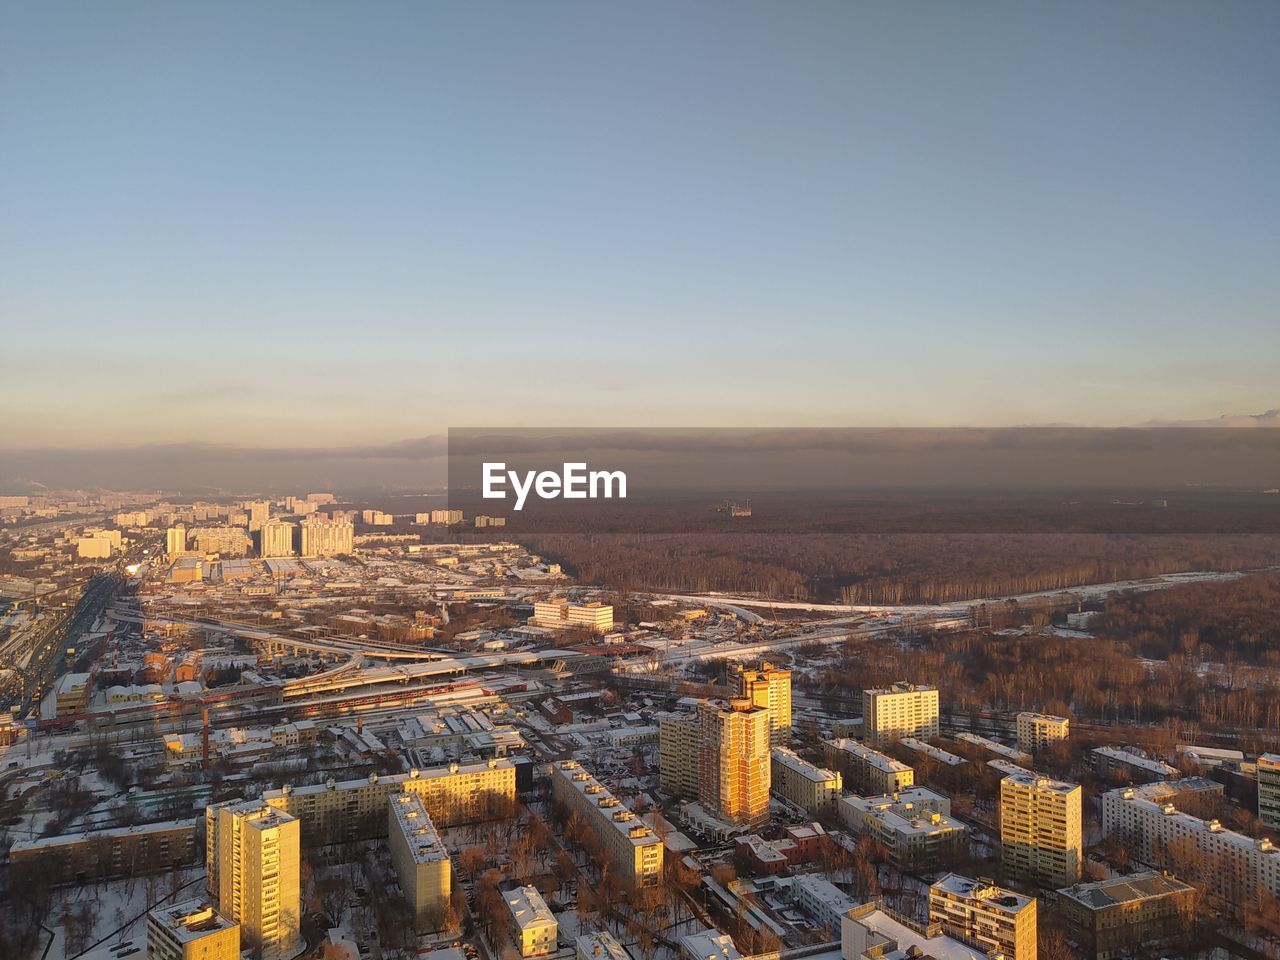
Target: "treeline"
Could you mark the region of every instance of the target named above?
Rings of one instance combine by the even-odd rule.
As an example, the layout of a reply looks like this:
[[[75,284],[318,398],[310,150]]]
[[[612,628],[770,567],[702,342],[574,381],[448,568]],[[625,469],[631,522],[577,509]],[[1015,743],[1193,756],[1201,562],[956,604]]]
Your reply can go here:
[[[1280,689],[1273,684],[1232,685],[1219,673],[1204,671],[1178,653],[1167,662],[1143,662],[1125,644],[1103,637],[1062,638],[1037,633],[1009,636],[980,631],[930,633],[911,646],[892,639],[869,641],[846,648],[841,661],[812,675],[808,688],[846,702],[859,696],[861,689],[904,679],[937,684],[948,713],[1036,710],[1087,721],[1111,724],[1162,724],[1164,743],[1156,743],[1156,730],[1148,731],[1147,746],[1167,746],[1177,736],[1193,738],[1203,732],[1240,734],[1233,743],[1246,750],[1273,750],[1277,745],[1275,730],[1280,729]]]
[[[1250,535],[939,534],[848,535],[726,532],[718,534],[621,534],[531,535],[520,538],[532,549],[561,564],[580,581],[619,590],[650,590],[680,592],[742,592],[779,598],[858,604],[938,603],[1056,589],[1192,570],[1239,570],[1280,562],[1280,541],[1273,537]]]
[[[1280,573],[1263,573],[1226,581],[1191,584],[1166,590],[1117,596],[1108,601],[1096,629],[1098,633],[1127,643],[1138,655],[1155,659],[1168,659],[1174,655],[1229,664],[1235,661],[1280,668]]]

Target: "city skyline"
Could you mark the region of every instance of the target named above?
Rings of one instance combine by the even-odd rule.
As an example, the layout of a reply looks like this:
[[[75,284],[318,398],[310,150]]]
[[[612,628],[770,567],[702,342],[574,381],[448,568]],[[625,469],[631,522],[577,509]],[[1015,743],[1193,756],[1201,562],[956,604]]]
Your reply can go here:
[[[8,147],[0,176],[0,256],[11,365],[0,399],[0,449],[94,449],[180,443],[313,447],[386,444],[466,425],[999,425],[1070,422],[1104,426],[1204,418],[1276,408],[1279,201],[1270,172],[1280,165],[1280,130],[1271,95],[1280,71],[1269,47],[1280,13],[1272,4],[1086,4],[1055,10],[986,5],[961,10],[816,4],[798,12],[754,3],[646,8],[279,4],[257,10],[109,4],[67,16],[54,5],[12,7],[2,14],[0,120]]]

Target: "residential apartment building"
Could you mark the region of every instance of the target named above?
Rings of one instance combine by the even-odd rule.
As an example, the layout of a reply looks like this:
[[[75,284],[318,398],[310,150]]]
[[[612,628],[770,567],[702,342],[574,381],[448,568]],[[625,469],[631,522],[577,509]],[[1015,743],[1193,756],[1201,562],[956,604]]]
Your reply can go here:
[[[634,960],[629,952],[607,929],[580,934],[575,941],[575,960]]]
[[[1172,870],[1178,877],[1203,889],[1234,909],[1258,902],[1263,895],[1280,898],[1280,850],[1267,839],[1256,840],[1224,828],[1217,819],[1205,820],[1177,808],[1173,803],[1150,798],[1165,784],[1153,784],[1146,788],[1122,788],[1102,794],[1102,837],[1125,844],[1134,860],[1155,867]]]
[[[886,688],[864,690],[862,698],[863,708],[864,738],[871,746],[879,746],[906,737],[928,740],[940,734],[938,690],[934,687],[901,682]]]
[[[1123,960],[1146,953],[1160,956],[1179,953],[1185,945],[1197,912],[1195,888],[1168,874],[1148,871],[1095,882],[1078,884],[1057,891],[1057,909],[1068,929],[1070,938],[1076,942],[1088,960]]]
[[[1090,756],[1095,770],[1102,775],[1138,783],[1151,783],[1169,781],[1180,776],[1180,771],[1168,764],[1124,748],[1104,746],[1092,749]]]
[[[147,960],[240,960],[240,925],[218,914],[210,903],[198,897],[151,910],[147,917]]]
[[[1267,753],[1259,756],[1257,761],[1258,805],[1259,818],[1264,826],[1271,829],[1280,830],[1280,754]]]
[[[421,933],[439,928],[452,892],[452,871],[449,855],[420,798],[407,792],[388,797],[388,843],[392,863],[402,891],[413,909],[416,930]]]
[[[845,796],[839,802],[840,819],[852,832],[869,835],[882,844],[892,865],[900,871],[923,872],[945,868],[955,863],[967,848],[968,834],[964,825],[950,817],[950,800],[923,787],[912,787],[897,794],[873,797]]]
[[[601,784],[575,761],[565,760],[552,763],[552,793],[556,800],[577,813],[598,837],[605,855],[625,884],[632,888],[657,887],[662,879],[664,849],[662,840]]]
[[[278,520],[271,520],[263,524],[259,530],[260,542],[260,556],[264,558],[274,558],[289,557],[294,555],[294,540],[295,524]]]
[[[792,723],[791,692],[791,671],[775,667],[772,663],[763,662],[758,669],[749,669],[740,664],[737,668],[738,695],[750,700],[756,705],[768,709],[770,716],[769,723],[771,743],[775,746],[786,744],[790,737]]]
[[[857,741],[845,738],[823,741],[827,765],[842,773],[844,786],[862,795],[877,796],[898,793],[914,784],[914,768]]]
[[[553,629],[582,628],[597,633],[606,633],[613,629],[613,607],[596,601],[585,604],[574,604],[563,598],[554,598],[534,603],[534,615],[529,622],[533,625]]]
[[[1021,712],[1017,715],[1016,726],[1017,745],[1019,750],[1032,755],[1068,739],[1070,722],[1068,718],[1032,712]]]
[[[513,810],[516,802],[516,766],[510,759],[496,758],[484,761],[438,767],[385,776],[372,775],[356,780],[295,787],[289,785],[263,793],[263,801],[300,819],[307,839],[329,843],[387,836],[387,801],[391,795],[404,792],[418,796],[435,826],[444,827],[499,818]]]
[[[166,529],[166,556],[170,558],[176,558],[185,554],[187,547],[187,530],[184,524],[176,524]]]
[[[300,522],[301,538],[301,555],[305,557],[326,557],[350,555],[353,551],[354,533],[354,525],[349,519],[341,518],[330,519],[318,514],[308,516]]]
[[[1037,953],[1037,903],[1035,898],[1004,889],[987,880],[970,878],[951,873],[934,883],[929,890],[929,921],[940,923],[946,933],[964,942],[977,944],[991,951],[998,951],[1008,960],[1035,960]]]
[[[699,790],[699,756],[700,726],[696,714],[665,714],[659,718],[659,740],[660,786],[663,792],[673,797],[696,798]]]
[[[197,552],[201,554],[217,554],[224,557],[241,557],[248,554],[253,543],[244,528],[236,526],[195,527],[189,534],[195,543]]]
[[[834,813],[836,804],[842,793],[842,778],[840,773],[818,766],[802,759],[793,750],[776,746],[771,750],[771,788],[775,794],[816,817],[821,817]]]
[[[1082,790],[1080,785],[1028,774],[1012,774],[1002,779],[1000,797],[1000,826],[1003,863],[1010,876],[1028,882],[1054,887],[1066,886],[1080,880],[1083,857],[1082,814]]]
[[[841,918],[841,960],[927,960],[931,958],[950,960],[990,960],[987,950],[970,946],[946,934],[940,922],[922,924],[909,917],[899,915],[877,901],[870,901],[851,910]]]
[[[100,830],[68,833],[55,836],[13,841],[9,854],[12,867],[19,872],[38,863],[40,871],[54,883],[90,883],[117,877],[128,877],[169,870],[199,862],[196,819]]]
[[[260,801],[249,801],[217,808],[214,845],[217,851],[216,873],[218,880],[218,909],[223,915],[240,924],[242,941],[248,947],[259,951],[263,960],[289,960],[300,948],[300,826],[297,819]]]
[[[771,765],[768,710],[757,706],[745,698],[703,701],[698,708],[699,730],[699,801],[714,816],[733,825],[751,827],[759,825],[768,819]]]
[[[548,956],[557,952],[558,944],[558,923],[536,887],[529,885],[509,891],[504,894],[511,920],[513,937],[523,959]]]

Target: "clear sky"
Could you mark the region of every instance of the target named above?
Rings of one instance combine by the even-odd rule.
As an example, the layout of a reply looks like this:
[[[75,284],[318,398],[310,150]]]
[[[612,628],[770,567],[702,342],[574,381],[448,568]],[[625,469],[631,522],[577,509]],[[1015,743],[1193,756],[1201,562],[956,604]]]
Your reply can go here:
[[[1280,401],[1280,2],[893,3],[275,2],[4,3],[0,15],[0,447],[89,447],[166,441],[335,446],[429,436],[451,425],[929,425],[1070,422],[1104,425],[1258,412]]]

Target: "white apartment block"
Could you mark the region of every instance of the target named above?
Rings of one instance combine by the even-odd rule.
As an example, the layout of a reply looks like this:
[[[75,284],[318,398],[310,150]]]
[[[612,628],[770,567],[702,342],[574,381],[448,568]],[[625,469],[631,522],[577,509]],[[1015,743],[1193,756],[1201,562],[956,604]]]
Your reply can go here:
[[[1054,744],[1068,739],[1070,722],[1068,718],[1033,712],[1020,712],[1017,716],[1016,725],[1017,745],[1019,750],[1030,754],[1034,754],[1047,748]]]
[[[950,864],[965,850],[968,840],[967,827],[950,817],[950,799],[918,785],[893,795],[872,797],[846,796],[839,801],[840,820],[854,833],[870,835],[885,847],[890,862],[897,870],[917,872],[939,869]]]
[[[452,871],[449,856],[420,798],[404,792],[388,798],[388,843],[392,861],[401,889],[414,911],[415,927],[420,933],[438,928],[452,892]]]
[[[842,772],[845,787],[863,795],[881,795],[898,793],[914,784],[914,768],[857,741],[845,738],[823,741],[827,765]]]
[[[793,750],[775,746],[771,752],[771,788],[776,795],[817,817],[833,813],[842,793],[842,778],[840,773],[821,767],[802,759]]]
[[[938,689],[934,687],[900,682],[886,688],[863,690],[863,738],[874,747],[906,737],[928,740],[940,734]]]
[[[260,556],[264,558],[275,558],[290,557],[294,555],[294,548],[293,544],[295,525],[284,521],[272,520],[264,523],[259,529],[260,543]]]
[[[613,629],[613,607],[596,601],[585,604],[574,604],[563,598],[554,598],[534,603],[534,615],[530,621],[531,625],[554,629],[582,628],[597,633],[606,633]]]
[[[607,929],[580,934],[575,941],[575,960],[634,960],[629,952]]]
[[[552,788],[555,799],[570,809],[576,811],[595,832],[607,856],[626,884],[634,888],[656,887],[661,883],[663,867],[663,844],[661,839],[600,783],[573,760],[552,763]]]
[[[330,519],[317,514],[306,516],[299,524],[301,532],[301,555],[305,557],[326,557],[350,555],[353,551],[354,537],[354,525],[350,520],[343,518]]]
[[[506,892],[505,899],[511,917],[513,937],[524,959],[548,956],[557,953],[558,923],[536,887],[529,885]]]
[[[1122,788],[1102,794],[1102,837],[1125,844],[1136,861],[1156,867],[1171,869],[1184,881],[1203,888],[1227,903],[1238,906],[1256,902],[1263,892],[1280,899],[1280,850],[1267,839],[1256,840],[1222,827],[1218,820],[1204,820],[1178,810],[1171,804],[1149,799],[1142,788]]]

